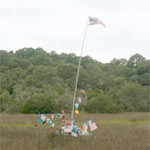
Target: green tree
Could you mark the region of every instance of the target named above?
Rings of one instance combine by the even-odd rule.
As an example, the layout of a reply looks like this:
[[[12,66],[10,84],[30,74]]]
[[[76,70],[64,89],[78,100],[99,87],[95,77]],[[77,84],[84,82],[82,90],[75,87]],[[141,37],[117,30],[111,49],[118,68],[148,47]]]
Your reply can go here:
[[[127,65],[130,67],[134,68],[135,67],[140,63],[146,59],[141,55],[139,54],[135,54],[131,56],[128,61]]]
[[[137,111],[135,112],[142,111],[150,111],[148,110],[149,104],[149,93],[147,89],[143,88],[140,84],[136,83],[128,83],[122,88],[123,89],[119,91],[118,95],[118,99],[120,104],[123,109],[123,110],[128,111]]]

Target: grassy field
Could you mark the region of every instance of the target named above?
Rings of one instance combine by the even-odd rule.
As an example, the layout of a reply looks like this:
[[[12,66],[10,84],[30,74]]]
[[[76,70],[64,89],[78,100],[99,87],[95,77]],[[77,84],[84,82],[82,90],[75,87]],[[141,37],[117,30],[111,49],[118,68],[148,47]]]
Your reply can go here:
[[[92,132],[92,136],[80,137],[76,138],[67,136],[56,136],[56,128],[51,127],[47,124],[41,126],[37,121],[40,116],[38,115],[25,115],[19,114],[15,115],[1,114],[0,127],[1,132],[0,139],[0,150],[150,150],[150,113],[121,113],[119,114],[81,114],[75,118],[78,124],[82,124],[83,122],[91,119],[95,119],[98,125],[98,129]],[[60,120],[55,120],[60,127]]]

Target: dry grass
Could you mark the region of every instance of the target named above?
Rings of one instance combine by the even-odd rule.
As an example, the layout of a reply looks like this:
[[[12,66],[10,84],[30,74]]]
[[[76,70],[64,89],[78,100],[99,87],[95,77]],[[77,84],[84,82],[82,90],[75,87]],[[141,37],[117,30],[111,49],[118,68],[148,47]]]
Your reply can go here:
[[[15,115],[1,114],[1,144],[0,146],[1,150],[149,150],[150,148],[150,128],[149,113],[122,113],[120,114],[81,114],[75,118],[78,122],[80,124],[90,119],[95,119],[99,127],[98,129],[92,132],[92,136],[75,138],[67,136],[57,136],[55,133],[56,129],[53,128],[48,125],[40,125],[36,122],[39,118],[39,115],[26,115],[18,114],[20,115]],[[56,119],[56,122],[60,125],[60,121]]]

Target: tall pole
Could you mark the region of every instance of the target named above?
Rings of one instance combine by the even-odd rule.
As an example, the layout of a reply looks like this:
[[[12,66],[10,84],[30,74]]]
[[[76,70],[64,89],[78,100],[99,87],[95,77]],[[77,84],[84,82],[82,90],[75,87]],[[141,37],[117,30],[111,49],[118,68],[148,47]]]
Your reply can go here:
[[[72,121],[74,117],[74,107],[76,96],[78,82],[80,70],[80,68],[82,57],[83,50],[86,36],[88,25],[88,21],[87,21],[84,34],[82,43],[80,56],[78,65],[76,79],[74,92],[73,101],[72,112],[71,117]]]

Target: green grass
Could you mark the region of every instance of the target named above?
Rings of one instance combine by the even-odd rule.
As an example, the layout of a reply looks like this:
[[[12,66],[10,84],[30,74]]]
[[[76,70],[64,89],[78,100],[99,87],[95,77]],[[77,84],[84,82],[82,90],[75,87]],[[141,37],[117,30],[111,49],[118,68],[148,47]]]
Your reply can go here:
[[[59,119],[55,119],[56,124],[57,124],[56,128],[51,127],[48,125],[41,125],[36,121],[39,119],[40,115],[24,115],[20,114],[14,115],[2,114],[0,124],[1,122],[1,136],[0,134],[1,140],[0,139],[1,145],[1,150],[149,150],[150,148],[150,119],[149,113],[121,113],[119,114],[82,114],[75,116],[75,120],[77,120],[77,124],[81,125],[83,122],[91,119],[95,119],[98,125],[98,129],[92,132],[91,136],[75,138],[64,135],[62,136],[57,136],[56,133],[57,127],[59,128],[62,124]]]

